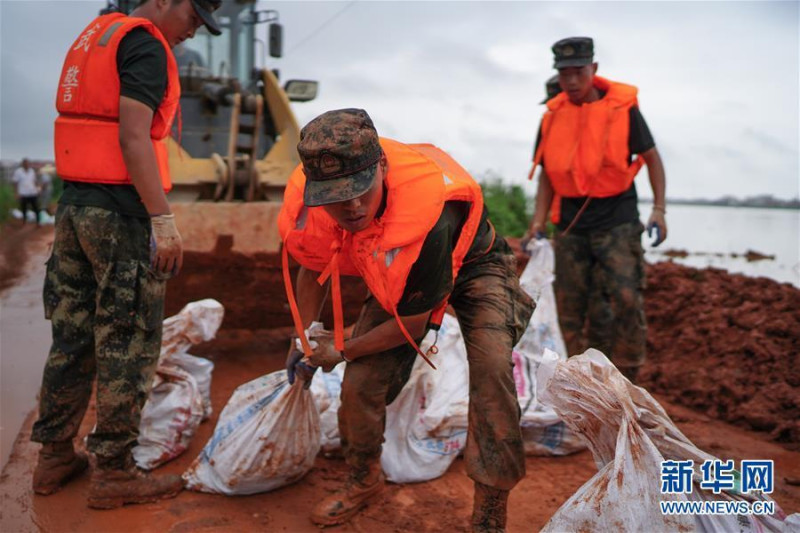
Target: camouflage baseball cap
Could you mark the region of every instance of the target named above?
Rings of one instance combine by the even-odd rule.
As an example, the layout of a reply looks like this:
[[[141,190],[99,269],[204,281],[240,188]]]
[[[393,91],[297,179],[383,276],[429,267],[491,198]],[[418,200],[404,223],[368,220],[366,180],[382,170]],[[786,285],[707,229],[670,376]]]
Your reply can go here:
[[[546,91],[546,97],[539,104],[544,104],[551,99],[559,94],[562,90],[559,83],[558,75],[556,74],[547,80],[545,87]]]
[[[300,132],[300,141],[297,148],[306,178],[304,197],[305,205],[313,207],[351,200],[367,192],[373,184],[377,169],[382,153],[377,132],[372,121],[366,111],[352,108],[326,112],[309,122]]]
[[[222,5],[222,0],[192,0],[192,4],[195,10],[196,14],[200,17],[208,31],[215,36],[221,35],[221,30],[218,22],[212,14]]]
[[[572,67],[581,67],[593,63],[593,40],[588,37],[571,37],[560,40],[551,47],[554,54],[554,68],[558,69]]]

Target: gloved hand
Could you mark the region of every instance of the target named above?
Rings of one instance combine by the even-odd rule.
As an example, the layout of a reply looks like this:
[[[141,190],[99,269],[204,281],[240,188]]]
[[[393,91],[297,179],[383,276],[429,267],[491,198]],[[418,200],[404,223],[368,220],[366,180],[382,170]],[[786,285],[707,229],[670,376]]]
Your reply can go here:
[[[520,242],[520,245],[523,253],[530,256],[530,252],[528,250],[528,246],[532,239],[540,240],[546,238],[546,234],[544,230],[544,227],[539,224],[532,224],[528,231],[524,234]]]
[[[305,354],[301,350],[297,348],[296,338],[294,336],[291,341],[291,345],[287,355],[286,364],[287,375],[289,383],[293,385],[297,376],[304,381],[304,388],[307,389],[311,386],[311,381],[316,370],[316,367],[309,366],[303,359]]]
[[[652,238],[652,233],[655,228],[656,232],[656,238],[651,246],[656,247],[666,240],[667,236],[667,227],[665,219],[665,209],[661,206],[654,206],[647,225],[647,230],[648,238]]]
[[[183,253],[182,240],[175,224],[174,214],[164,214],[150,217],[152,229],[151,237],[151,252],[153,243],[155,243],[155,253],[151,253],[151,262],[151,267],[157,272],[167,275],[175,275],[179,272],[182,265],[183,257]]]
[[[314,336],[309,339],[317,344],[313,349],[312,353],[308,359],[309,363],[315,367],[321,367],[326,372],[330,372],[338,364],[344,361],[342,353],[334,347],[334,340],[332,336],[327,335],[323,336]]]

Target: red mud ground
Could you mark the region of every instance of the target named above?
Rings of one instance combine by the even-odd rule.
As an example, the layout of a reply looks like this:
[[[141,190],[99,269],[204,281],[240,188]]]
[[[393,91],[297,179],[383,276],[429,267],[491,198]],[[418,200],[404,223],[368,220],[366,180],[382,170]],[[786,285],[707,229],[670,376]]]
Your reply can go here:
[[[241,497],[232,497],[184,492],[173,500],[110,511],[94,511],[85,507],[89,475],[84,475],[59,493],[49,497],[33,496],[29,487],[37,446],[28,443],[31,422],[29,418],[0,481],[3,531],[154,531],[181,533],[193,531],[318,531],[307,518],[309,507],[331,492],[345,475],[346,467],[342,460],[318,458],[314,469],[298,483],[270,493]],[[334,532],[468,531],[473,486],[466,476],[463,461],[459,459],[442,478],[421,484],[390,485],[380,500],[347,525],[329,529]],[[216,365],[212,386],[212,401],[215,411],[212,419],[202,424],[188,451],[158,472],[179,473],[186,469],[210,436],[221,408],[238,385],[282,366],[289,330],[223,331],[216,340],[195,348],[192,353],[213,359]],[[775,460],[776,492],[772,495],[787,513],[800,510],[800,487],[788,485],[783,477],[800,478],[800,454],[764,440],[763,435],[736,428],[685,408],[665,403],[665,407],[683,432],[702,449],[726,459],[766,458]],[[527,476],[511,494],[508,532],[537,531],[575,491],[596,472],[590,453],[585,451],[576,455],[559,458],[527,457]],[[91,410],[80,432],[85,435],[94,423]]]
[[[641,384],[651,391],[661,393],[671,401],[690,407],[713,418],[727,421],[744,428],[768,432],[770,439],[796,451],[800,450],[800,290],[788,284],[781,284],[766,278],[750,278],[711,268],[699,270],[666,262],[653,264],[648,269],[648,287],[646,291],[646,311],[648,323],[648,359],[641,376]]]
[[[800,488],[785,481],[800,479],[800,452],[786,449],[797,446],[797,429],[770,434],[742,429],[752,424],[736,407],[740,401],[774,421],[792,415],[796,423],[798,402],[777,395],[784,385],[798,389],[791,372],[797,359],[798,290],[788,286],[706,270],[699,271],[667,263],[649,267],[650,283],[647,293],[647,309],[650,320],[650,358],[643,375],[647,387],[666,395],[655,394],[679,427],[698,447],[724,459],[774,459],[776,474],[774,498],[787,513],[800,511]],[[34,496],[29,488],[37,447],[28,441],[33,415],[26,422],[0,480],[0,530],[5,531],[276,531],[317,531],[307,518],[308,508],[335,488],[347,470],[342,460],[318,458],[314,468],[302,481],[274,492],[244,497],[231,497],[185,492],[173,500],[110,511],[93,511],[85,507],[89,476],[85,474],[59,493],[49,497]],[[170,287],[170,313],[180,308],[188,299],[215,296],[228,308],[225,327],[216,340],[195,348],[191,353],[213,359],[216,365],[212,386],[213,417],[202,425],[186,453],[158,471],[178,474],[186,469],[210,436],[219,413],[236,386],[282,366],[289,329],[236,330],[237,300],[225,298],[239,286],[278,316],[285,300],[270,287],[279,265],[265,257],[266,270],[243,272],[246,261],[231,265],[217,258],[212,262],[222,271],[227,290],[219,290],[220,275],[211,276],[198,269],[183,280],[184,291]],[[442,478],[421,484],[389,485],[383,496],[349,524],[330,531],[468,531],[473,486],[465,474],[463,461],[457,460]],[[511,494],[508,532],[536,531],[597,469],[587,451],[566,458],[527,458],[527,476]],[[83,436],[92,428],[94,416],[91,410],[80,431]],[[239,320],[263,320],[240,308]],[[698,411],[673,404],[672,399],[693,405]],[[763,361],[769,372],[758,372],[755,361]],[[749,370],[751,382],[744,386],[740,377]],[[758,425],[774,433],[781,426]],[[736,422],[740,428],[718,420],[723,417]],[[742,396],[731,395],[732,390],[751,391]],[[768,308],[769,320],[757,312]],[[196,296],[186,286],[203,292]],[[350,297],[357,303],[362,292]],[[698,375],[713,375],[703,382]],[[776,436],[783,446],[770,441]],[[183,274],[193,272],[191,263]]]

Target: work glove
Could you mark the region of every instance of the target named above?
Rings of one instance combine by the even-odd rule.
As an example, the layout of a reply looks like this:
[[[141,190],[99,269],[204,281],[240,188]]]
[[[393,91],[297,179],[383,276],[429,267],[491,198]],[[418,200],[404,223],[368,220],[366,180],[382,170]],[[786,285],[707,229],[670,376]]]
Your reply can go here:
[[[290,385],[293,385],[297,376],[304,381],[304,390],[310,387],[313,376],[317,368],[309,365],[304,359],[304,354],[298,345],[297,338],[293,336],[287,356],[286,363],[287,374]]]
[[[312,354],[308,358],[309,364],[315,367],[321,367],[326,372],[330,372],[336,365],[344,360],[342,353],[334,347],[334,340],[332,336],[328,335],[312,336],[310,339],[313,350]]]
[[[170,277],[176,275],[182,266],[183,256],[182,240],[175,224],[174,214],[164,214],[162,215],[151,216],[151,266],[156,272]]]
[[[530,252],[528,246],[532,240],[540,240],[546,238],[546,234],[543,229],[544,229],[541,225],[537,224],[533,224],[529,230],[524,234],[520,242],[522,252],[529,256],[530,256]]]
[[[647,225],[647,230],[648,238],[652,238],[653,229],[656,233],[656,237],[652,244],[653,247],[656,247],[666,240],[667,236],[667,227],[665,219],[665,208],[661,206],[654,206]]]

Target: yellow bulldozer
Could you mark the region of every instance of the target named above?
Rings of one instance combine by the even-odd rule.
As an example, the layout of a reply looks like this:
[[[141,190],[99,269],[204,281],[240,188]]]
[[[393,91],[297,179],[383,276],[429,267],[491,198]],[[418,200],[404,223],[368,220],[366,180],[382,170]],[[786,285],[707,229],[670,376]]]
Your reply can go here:
[[[280,240],[277,228],[277,217],[288,177],[299,161],[296,148],[299,137],[299,127],[289,102],[307,102],[317,97],[318,83],[310,80],[289,80],[281,86],[278,70],[266,67],[269,58],[281,58],[283,32],[277,11],[259,9],[255,0],[225,0],[215,14],[222,29],[222,35],[213,37],[201,28],[193,39],[177,46],[174,51],[179,68],[182,94],[179,114],[172,137],[168,139],[169,159],[173,188],[168,197],[184,242],[185,259],[183,271],[168,284],[166,315],[176,312],[188,301],[211,297],[221,301],[226,308],[225,327],[256,329],[292,324],[283,295],[279,258]],[[107,9],[130,13],[139,0],[109,1]]]

